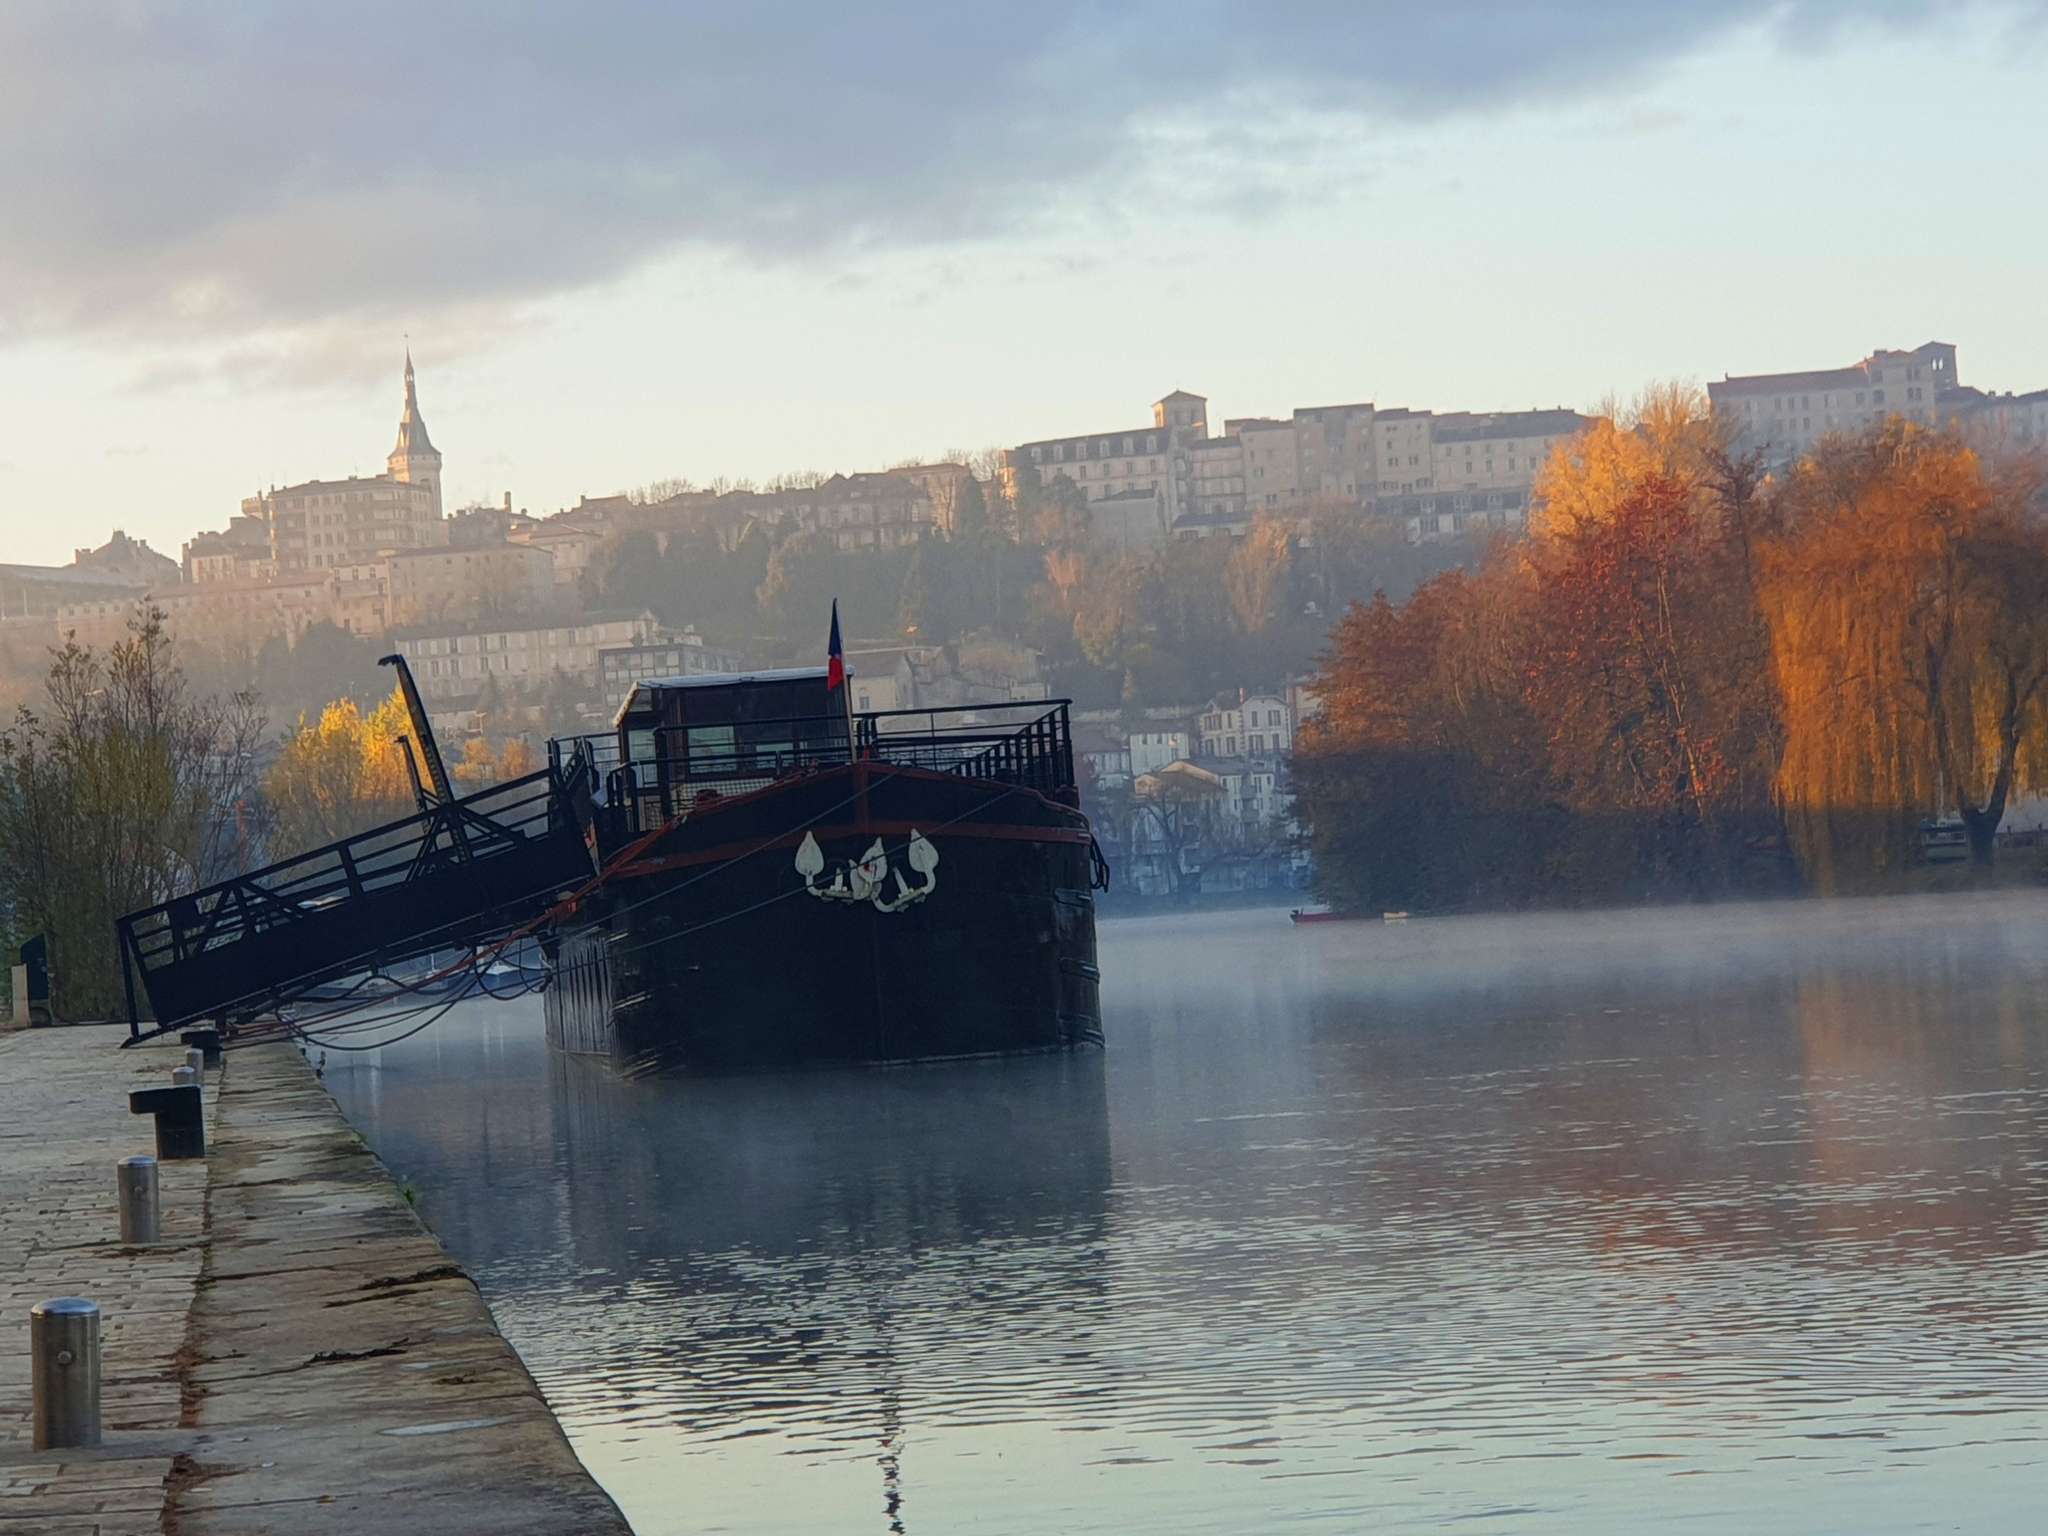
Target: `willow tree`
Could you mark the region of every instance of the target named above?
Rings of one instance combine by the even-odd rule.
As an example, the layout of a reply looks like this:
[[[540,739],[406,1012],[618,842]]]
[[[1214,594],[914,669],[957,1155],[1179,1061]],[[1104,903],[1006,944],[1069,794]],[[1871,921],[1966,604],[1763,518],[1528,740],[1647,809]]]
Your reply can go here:
[[[1914,854],[1921,819],[1953,811],[1968,830],[1973,861],[1988,866],[2009,799],[2048,775],[2048,535],[2031,500],[2035,486],[1993,476],[1961,439],[1894,422],[1861,439],[1828,445],[1795,471],[1779,498],[1787,529],[1766,553],[1763,596],[1785,733],[1777,790],[1796,849],[1822,889],[1898,867]]]

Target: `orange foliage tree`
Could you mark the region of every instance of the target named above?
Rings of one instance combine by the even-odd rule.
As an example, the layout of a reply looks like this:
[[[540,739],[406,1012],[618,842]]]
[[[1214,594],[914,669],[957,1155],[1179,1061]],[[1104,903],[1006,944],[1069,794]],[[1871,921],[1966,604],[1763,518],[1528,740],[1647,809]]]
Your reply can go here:
[[[1480,572],[1434,580],[1399,607],[1380,599],[1353,608],[1334,630],[1315,683],[1326,713],[1299,733],[1295,765],[1298,808],[1331,898],[1360,905],[1575,899],[1702,891],[1788,877],[1787,844],[1808,880],[1826,890],[1914,861],[1924,818],[1954,813],[1984,865],[2011,799],[2048,779],[2048,534],[2038,474],[1988,465],[1960,438],[1895,421],[1857,439],[1831,441],[1776,480],[1736,453],[1694,397],[1671,390],[1655,396],[1632,423],[1600,424],[1553,458],[1541,481],[1547,503],[1523,544],[1496,550]]]
[[[1896,423],[1867,438],[1831,445],[1798,468],[1781,493],[1786,532],[1767,552],[1764,592],[1786,734],[1777,791],[1802,859],[1826,889],[1893,870],[1914,856],[1921,819],[1953,812],[1967,827],[1974,861],[1988,865],[2009,799],[2048,771],[2048,535],[2036,506],[2037,480],[1993,473],[1961,439]]]

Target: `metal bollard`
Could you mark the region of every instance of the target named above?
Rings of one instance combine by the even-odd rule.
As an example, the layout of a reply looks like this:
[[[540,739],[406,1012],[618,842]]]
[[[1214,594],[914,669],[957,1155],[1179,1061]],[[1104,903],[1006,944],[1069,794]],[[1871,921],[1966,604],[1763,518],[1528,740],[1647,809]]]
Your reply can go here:
[[[60,1448],[95,1447],[101,1444],[101,1393],[100,1312],[96,1303],[82,1298],[60,1298],[38,1304],[31,1309],[33,1448],[38,1451]]]
[[[123,1158],[117,1165],[121,1241],[130,1245],[153,1244],[161,1240],[159,1167],[156,1159],[145,1154]]]
[[[205,1142],[202,1092],[197,1084],[188,1084],[155,1089],[132,1090],[128,1096],[131,1113],[152,1115],[155,1120],[157,1157],[161,1161],[204,1158]],[[180,1067],[176,1071],[187,1072],[191,1069]]]
[[[174,1086],[197,1086],[198,1074],[192,1066],[179,1066],[172,1069],[171,1074],[171,1079]]]
[[[185,1059],[185,1065],[190,1068],[203,1079],[205,1064],[205,1056],[203,1051],[197,1047],[187,1048]]]

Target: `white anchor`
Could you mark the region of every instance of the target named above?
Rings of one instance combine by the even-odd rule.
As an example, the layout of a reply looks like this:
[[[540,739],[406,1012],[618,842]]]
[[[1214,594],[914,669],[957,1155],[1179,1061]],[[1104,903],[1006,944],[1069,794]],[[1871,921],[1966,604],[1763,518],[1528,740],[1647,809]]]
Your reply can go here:
[[[812,833],[806,832],[793,861],[808,893],[821,899],[851,902],[869,901],[879,912],[891,913],[922,900],[935,889],[939,854],[935,846],[914,828],[907,849],[907,862],[922,882],[912,886],[898,869],[893,871],[882,841],[878,836],[858,861],[849,862],[834,871],[828,884],[819,882],[827,867],[824,854]],[[893,872],[895,885],[894,897],[884,895],[884,887]]]

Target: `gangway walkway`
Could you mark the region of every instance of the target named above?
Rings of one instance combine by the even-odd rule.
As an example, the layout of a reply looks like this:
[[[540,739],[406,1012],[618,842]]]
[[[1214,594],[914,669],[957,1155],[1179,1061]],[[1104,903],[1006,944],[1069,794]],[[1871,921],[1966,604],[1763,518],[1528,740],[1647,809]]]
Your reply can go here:
[[[564,890],[587,882],[595,867],[589,839],[591,770],[581,752],[538,772],[461,798],[433,800],[419,813],[129,915],[118,921],[133,1041],[206,1022],[229,1028],[287,1005],[318,987],[435,953],[482,944],[540,916]],[[135,991],[138,979],[148,1002],[147,1018]]]

